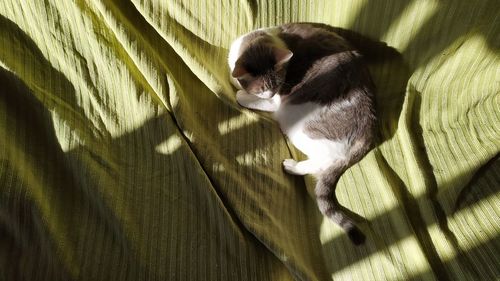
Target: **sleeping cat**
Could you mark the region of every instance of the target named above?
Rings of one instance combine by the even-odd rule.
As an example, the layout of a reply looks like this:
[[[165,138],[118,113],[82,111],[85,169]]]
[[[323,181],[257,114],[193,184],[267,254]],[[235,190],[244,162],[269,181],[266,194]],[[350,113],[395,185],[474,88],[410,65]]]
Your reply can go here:
[[[365,237],[352,219],[338,202],[335,193],[335,187],[342,173],[351,166],[361,160],[372,147],[376,122],[374,102],[374,87],[369,73],[362,60],[360,53],[353,48],[349,42],[335,32],[333,27],[320,24],[292,23],[275,27],[256,30],[237,38],[231,45],[228,61],[231,73],[231,81],[239,90],[236,95],[237,102],[243,107],[274,113],[273,117],[279,124],[283,132],[296,147],[309,158],[303,161],[285,159],[282,164],[286,172],[296,175],[313,174],[317,180],[315,194],[320,211],[343,228],[354,243],[359,244],[364,243]]]

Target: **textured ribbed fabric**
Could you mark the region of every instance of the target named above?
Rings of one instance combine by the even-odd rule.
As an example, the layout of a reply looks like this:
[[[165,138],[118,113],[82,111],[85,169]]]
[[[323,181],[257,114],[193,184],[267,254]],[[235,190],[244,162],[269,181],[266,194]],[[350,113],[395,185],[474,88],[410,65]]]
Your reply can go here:
[[[142,0],[36,1],[0,0],[0,280],[450,280],[494,280],[500,278],[500,159],[500,3],[496,0],[462,1],[401,0],[381,1],[311,1],[301,0],[255,1]],[[275,122],[237,106],[226,66],[227,47],[238,35],[257,28],[295,21],[319,22],[350,29],[396,48],[402,57],[390,60],[379,59],[369,65],[377,87],[377,103],[380,121],[380,144],[341,177],[337,190],[340,202],[366,219],[360,226],[367,235],[366,245],[355,247],[340,228],[320,215],[311,193],[313,179],[290,176],[281,171],[282,159],[301,156],[288,145]]]

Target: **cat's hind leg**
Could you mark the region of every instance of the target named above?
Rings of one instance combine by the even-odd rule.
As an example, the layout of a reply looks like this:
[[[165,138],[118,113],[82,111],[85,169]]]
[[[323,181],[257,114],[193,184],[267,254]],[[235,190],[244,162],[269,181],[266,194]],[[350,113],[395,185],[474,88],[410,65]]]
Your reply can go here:
[[[283,167],[287,173],[295,175],[317,174],[324,170],[327,166],[325,161],[321,161],[316,159],[310,159],[302,161],[297,161],[293,159],[285,159],[283,162]]]

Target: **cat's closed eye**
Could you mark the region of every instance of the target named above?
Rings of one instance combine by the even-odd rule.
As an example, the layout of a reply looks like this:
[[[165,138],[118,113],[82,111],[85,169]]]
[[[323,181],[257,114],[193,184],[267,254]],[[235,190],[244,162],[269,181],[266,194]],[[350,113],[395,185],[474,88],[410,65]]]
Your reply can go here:
[[[245,79],[237,79],[241,86],[244,88],[248,87],[248,81]]]

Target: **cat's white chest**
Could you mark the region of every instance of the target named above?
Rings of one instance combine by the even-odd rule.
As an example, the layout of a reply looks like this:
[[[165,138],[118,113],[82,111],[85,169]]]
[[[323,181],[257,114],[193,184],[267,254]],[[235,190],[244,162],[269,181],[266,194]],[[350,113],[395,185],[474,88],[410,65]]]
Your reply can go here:
[[[289,104],[285,103],[281,104],[278,110],[274,114],[274,118],[279,122],[281,129],[287,136],[294,146],[305,154],[310,158],[315,159],[323,159],[327,158],[331,159],[344,158],[348,148],[347,146],[347,142],[343,140],[337,140],[335,141],[324,138],[310,138],[306,132],[307,123],[319,115],[323,109],[322,105],[312,102],[300,104]]]

